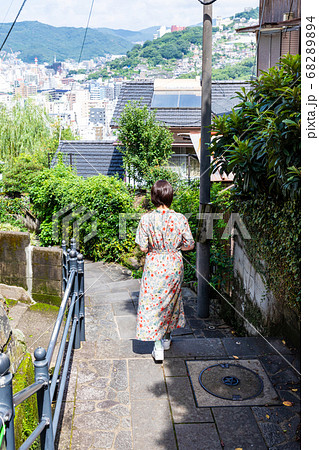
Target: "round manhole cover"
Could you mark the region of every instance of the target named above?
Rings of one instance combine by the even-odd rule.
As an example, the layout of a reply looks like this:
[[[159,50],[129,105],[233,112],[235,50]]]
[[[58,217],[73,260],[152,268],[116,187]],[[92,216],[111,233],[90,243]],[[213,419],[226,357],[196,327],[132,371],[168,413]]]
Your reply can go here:
[[[223,399],[237,401],[247,400],[259,396],[263,389],[263,382],[259,375],[246,367],[236,364],[217,364],[206,368],[199,374],[199,381],[201,385],[206,391],[215,396]]]

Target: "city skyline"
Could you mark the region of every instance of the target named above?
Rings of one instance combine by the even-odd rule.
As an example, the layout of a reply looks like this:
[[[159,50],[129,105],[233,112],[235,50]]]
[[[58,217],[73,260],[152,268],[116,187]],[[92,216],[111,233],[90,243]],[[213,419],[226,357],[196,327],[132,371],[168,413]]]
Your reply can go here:
[[[147,0],[125,0],[119,2],[115,0],[95,0],[93,6],[89,27],[93,28],[104,27],[115,29],[121,28],[134,31],[154,26],[167,25],[176,25],[189,26],[202,22],[202,16],[203,6],[196,0],[188,0],[187,5],[185,0],[155,0],[151,2]],[[46,0],[46,2],[35,0],[26,3],[17,21],[37,21],[55,26],[86,27],[92,2],[85,0]],[[259,4],[259,0],[247,0],[240,2],[233,0],[224,1],[218,0],[213,5],[213,17],[221,16],[228,17],[242,11],[248,7],[256,8]],[[8,23],[13,22],[21,6],[21,2],[16,0],[4,0],[0,17],[0,23]]]

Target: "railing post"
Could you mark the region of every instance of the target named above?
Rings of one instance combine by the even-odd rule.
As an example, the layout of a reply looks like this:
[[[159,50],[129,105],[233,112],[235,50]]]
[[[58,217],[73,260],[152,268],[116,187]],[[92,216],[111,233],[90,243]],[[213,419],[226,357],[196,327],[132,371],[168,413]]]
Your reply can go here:
[[[70,243],[70,248],[71,250],[75,250],[76,252],[76,242],[75,238],[71,238]]]
[[[67,262],[67,256],[66,241],[64,240],[62,240],[62,281],[62,288],[64,293],[66,287],[68,275]]]
[[[79,280],[78,273],[77,254],[76,250],[72,249],[69,254],[70,258],[70,271],[75,271],[74,284],[73,283],[72,298],[75,293],[74,303],[75,301],[73,312],[73,320],[76,319],[77,323],[74,340],[73,347],[75,349],[80,349],[80,341],[79,318],[80,314],[79,293]]]
[[[10,360],[8,356],[4,353],[0,353],[0,416],[2,417],[6,427],[6,432],[5,436],[6,440],[6,446],[7,450],[15,450],[14,425],[14,408],[13,404],[12,381],[12,375],[9,371],[10,365]],[[2,422],[1,420],[0,429],[2,426]]]
[[[84,261],[83,256],[80,252],[77,256],[78,276],[79,298],[79,325],[80,337],[80,341],[85,341],[85,305],[84,282]]]
[[[41,450],[54,450],[54,442],[52,422],[51,402],[49,384],[49,380],[48,363],[46,357],[46,351],[43,347],[38,347],[34,352],[35,359],[34,363],[35,373],[35,381],[44,381],[45,383],[42,389],[37,392],[37,398],[39,421],[46,420],[47,424],[46,428],[42,432],[40,437],[41,441]]]

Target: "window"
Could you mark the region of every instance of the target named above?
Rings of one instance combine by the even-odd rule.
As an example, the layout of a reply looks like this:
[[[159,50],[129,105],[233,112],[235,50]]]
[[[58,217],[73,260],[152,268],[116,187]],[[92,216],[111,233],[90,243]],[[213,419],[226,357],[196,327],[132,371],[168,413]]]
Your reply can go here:
[[[200,91],[195,92],[189,91],[155,91],[153,95],[151,107],[154,108],[201,108],[201,96]]]

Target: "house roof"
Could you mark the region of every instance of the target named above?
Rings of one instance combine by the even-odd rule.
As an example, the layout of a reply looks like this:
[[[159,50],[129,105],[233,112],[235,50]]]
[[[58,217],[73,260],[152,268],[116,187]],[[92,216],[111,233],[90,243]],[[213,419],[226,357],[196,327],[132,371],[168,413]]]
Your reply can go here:
[[[70,165],[76,169],[77,175],[85,177],[95,176],[101,174],[110,176],[118,174],[123,179],[124,173],[122,155],[116,147],[113,142],[107,141],[61,141],[57,151],[52,160],[51,167],[57,164],[57,153],[62,153],[65,164]]]
[[[301,18],[300,17],[298,18],[294,18],[289,20],[277,22],[272,22],[270,23],[266,22],[261,25],[262,26],[258,25],[250,26],[243,28],[239,28],[235,31],[239,33],[252,32],[257,32],[260,30],[262,31],[274,29],[284,29],[288,27],[300,26],[301,22]]]
[[[122,84],[120,93],[111,123],[111,127],[117,127],[116,120],[120,117],[126,104],[130,101],[140,101],[142,106],[146,105],[151,110],[155,110],[157,120],[164,122],[166,126],[180,128],[180,127],[193,128],[199,128],[201,125],[201,110],[199,107],[195,108],[153,108],[151,106],[154,90],[154,81],[129,81]],[[233,81],[219,81],[217,82],[212,82],[212,114],[217,115],[228,113],[235,107],[238,102],[238,98],[233,98],[238,91],[243,87],[249,90],[250,86],[249,82]]]

